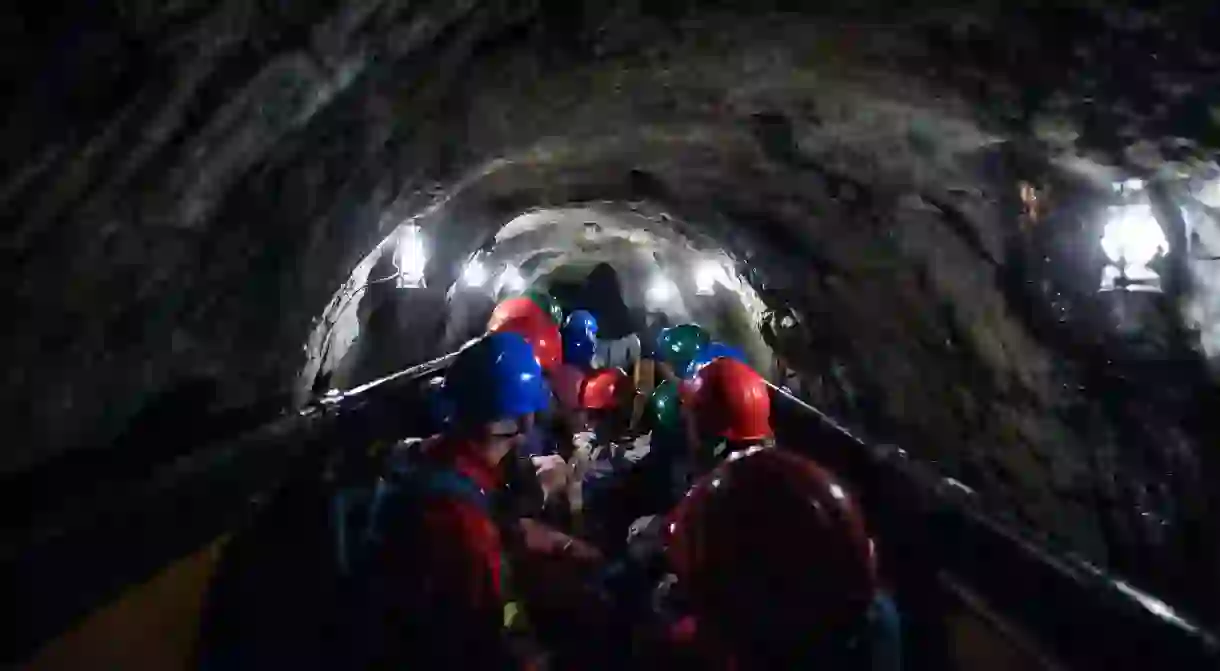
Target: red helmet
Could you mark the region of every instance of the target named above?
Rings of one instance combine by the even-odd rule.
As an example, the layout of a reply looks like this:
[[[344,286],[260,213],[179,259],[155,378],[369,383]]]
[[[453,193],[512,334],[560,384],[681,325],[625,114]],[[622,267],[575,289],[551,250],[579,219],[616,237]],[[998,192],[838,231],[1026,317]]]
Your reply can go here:
[[[764,379],[745,363],[729,358],[720,358],[702,368],[684,391],[683,399],[694,411],[699,432],[703,435],[721,437],[733,441],[752,441],[764,439],[772,435],[770,420],[770,390]]]
[[[518,334],[530,344],[539,363],[545,371],[553,371],[560,363],[561,359],[562,345],[558,328],[548,315],[537,309],[533,314],[505,320],[488,329],[492,332],[508,332]]]
[[[543,317],[547,320],[551,320],[550,314],[545,312],[538,304],[526,296],[520,296],[500,302],[493,311],[487,326],[489,332],[499,331],[501,326],[507,321],[517,319]]]
[[[621,368],[609,368],[591,371],[581,383],[578,401],[578,407],[585,409],[598,410],[617,408],[631,388],[632,380]]]
[[[670,515],[666,555],[694,609],[694,613],[719,635],[754,645],[767,641],[810,641],[821,635],[834,636],[861,625],[878,588],[872,544],[854,500],[832,476],[812,461],[777,448],[755,447],[735,454],[698,482]]]

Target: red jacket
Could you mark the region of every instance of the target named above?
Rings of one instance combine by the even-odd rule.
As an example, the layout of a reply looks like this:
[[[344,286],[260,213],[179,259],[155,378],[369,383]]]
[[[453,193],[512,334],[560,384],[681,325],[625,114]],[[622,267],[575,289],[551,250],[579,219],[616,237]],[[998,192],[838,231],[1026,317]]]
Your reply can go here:
[[[502,544],[499,530],[487,512],[472,502],[453,497],[440,497],[429,500],[424,511],[424,531],[429,542],[427,548],[414,548],[418,552],[423,550],[431,575],[451,581],[472,606],[493,606],[498,609],[502,606],[503,589],[501,572]],[[440,466],[446,466],[469,479],[490,495],[504,485],[500,472],[467,445],[456,443],[440,443],[429,456]]]
[[[387,602],[404,604],[402,609],[424,625],[398,643],[390,642],[386,656],[392,661],[412,659],[411,668],[516,668],[503,636],[502,536],[487,509],[459,495],[424,496],[416,530],[397,537],[394,528],[384,530],[384,543],[377,559],[387,580],[381,588]],[[468,444],[443,441],[429,448],[424,466],[456,472],[491,495],[502,484],[499,472]],[[389,638],[394,638],[394,624],[390,624]]]

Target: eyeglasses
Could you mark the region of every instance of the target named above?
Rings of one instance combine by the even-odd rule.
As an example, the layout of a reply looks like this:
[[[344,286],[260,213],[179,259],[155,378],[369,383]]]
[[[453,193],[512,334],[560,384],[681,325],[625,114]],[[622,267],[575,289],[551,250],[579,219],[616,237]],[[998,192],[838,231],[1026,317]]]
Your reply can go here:
[[[525,431],[525,427],[523,422],[516,420],[505,420],[492,424],[490,438],[497,440],[509,440],[522,435]]]

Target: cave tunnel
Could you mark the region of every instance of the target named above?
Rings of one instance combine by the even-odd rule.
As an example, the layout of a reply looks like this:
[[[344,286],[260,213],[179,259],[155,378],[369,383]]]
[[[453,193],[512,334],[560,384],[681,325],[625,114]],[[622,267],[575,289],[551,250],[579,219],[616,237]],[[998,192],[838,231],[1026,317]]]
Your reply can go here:
[[[4,17],[6,104],[0,194],[5,220],[6,412],[5,490],[15,495],[6,556],[57,529],[55,520],[137,486],[206,445],[341,391],[448,354],[479,334],[496,299],[533,287],[552,291],[570,309],[599,262],[616,268],[629,327],[649,338],[657,323],[701,322],[741,350],[764,376],[874,444],[892,444],[973,494],[973,505],[1052,549],[1130,581],[1209,627],[1220,622],[1220,458],[1213,421],[1220,340],[1220,51],[1212,37],[1220,15],[1214,2],[1148,10],[1139,3],[1065,3],[1055,8],[824,3],[814,10],[791,3],[485,2],[124,3],[15,8]]]

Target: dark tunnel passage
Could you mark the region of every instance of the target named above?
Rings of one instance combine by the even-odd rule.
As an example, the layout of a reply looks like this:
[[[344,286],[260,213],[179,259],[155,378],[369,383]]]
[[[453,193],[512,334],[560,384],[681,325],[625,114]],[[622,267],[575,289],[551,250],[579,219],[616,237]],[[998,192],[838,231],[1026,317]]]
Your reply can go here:
[[[6,104],[0,164],[5,371],[5,489],[26,498],[8,528],[28,522],[25,513],[107,496],[107,487],[189,451],[212,435],[452,351],[479,332],[495,298],[534,286],[575,294],[597,262],[615,266],[634,328],[690,320],[706,323],[742,349],[767,377],[877,441],[896,443],[979,495],[985,509],[1054,547],[1122,575],[1211,625],[1220,622],[1220,463],[1215,422],[1220,327],[1220,52],[1214,39],[1220,6],[1205,1],[1149,10],[1140,3],[1066,3],[1056,8],[821,3],[816,11],[786,3],[490,2],[186,2],[15,8],[3,17]]]

